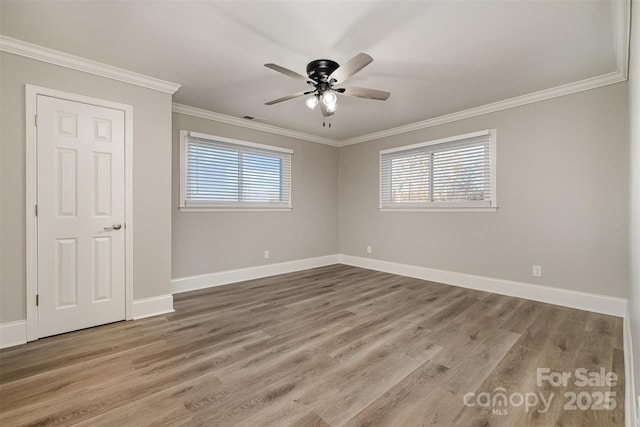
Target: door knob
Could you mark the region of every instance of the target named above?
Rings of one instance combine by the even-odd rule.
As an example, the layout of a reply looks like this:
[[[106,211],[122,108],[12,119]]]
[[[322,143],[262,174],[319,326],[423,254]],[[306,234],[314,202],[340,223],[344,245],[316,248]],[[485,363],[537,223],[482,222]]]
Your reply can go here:
[[[104,230],[107,231],[114,230],[118,230],[122,228],[122,225],[119,223],[114,223],[113,226],[109,227],[104,227]]]

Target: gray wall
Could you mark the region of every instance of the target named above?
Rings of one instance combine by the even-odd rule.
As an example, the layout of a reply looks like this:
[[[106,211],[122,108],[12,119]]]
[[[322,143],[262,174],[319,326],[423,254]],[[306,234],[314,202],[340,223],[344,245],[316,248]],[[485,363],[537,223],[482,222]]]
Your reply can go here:
[[[634,2],[632,9],[633,30],[631,36],[630,79],[631,149],[631,184],[630,199],[631,203],[630,216],[630,265],[629,308],[633,347],[635,375],[635,393],[640,396],[640,3]],[[635,397],[630,401],[637,402]],[[637,410],[640,411],[640,407],[636,406]]]
[[[173,203],[172,278],[179,278],[234,269],[335,254],[338,250],[338,148],[239,127],[181,114],[173,113]],[[266,144],[293,149],[292,172],[292,212],[179,212],[179,130],[196,131],[213,135]],[[270,260],[263,260],[263,250],[270,250]]]
[[[451,271],[620,297],[627,297],[628,267],[627,233],[629,161],[628,86],[626,82],[370,142],[340,148],[340,252],[345,254]],[[497,196],[499,209],[496,213],[378,212],[378,150],[486,129],[497,129]],[[543,278],[532,278],[531,272],[533,263],[543,266]],[[373,247],[372,255],[365,254],[367,244]]]
[[[133,133],[134,144],[133,155],[134,268],[134,299],[170,294],[171,236],[171,196],[170,192],[171,146],[171,95],[52,65],[0,51],[1,77],[0,113],[1,119],[0,169],[2,234],[0,240],[1,269],[0,274],[0,323],[24,319],[26,315],[25,298],[25,163],[25,101],[24,84],[30,84],[132,105],[134,118]]]
[[[265,264],[340,253],[415,265],[622,297],[627,295],[626,283],[631,283],[632,312],[639,312],[639,267],[637,261],[629,266],[627,224],[629,208],[628,84],[624,83],[340,149],[173,113],[173,146],[171,150],[171,99],[169,95],[1,52],[0,213],[0,323],[25,318],[25,214],[24,83],[32,84],[134,105],[134,202],[135,240],[134,299],[170,293],[170,279]],[[378,213],[378,150],[386,148],[489,128],[498,129],[498,213]],[[293,212],[178,213],[178,130],[185,129],[295,149],[293,168]],[[637,220],[639,208],[638,111],[638,68],[636,59],[632,68],[633,149],[632,230],[632,259],[637,259],[640,245]],[[543,265],[544,278],[534,279],[530,275],[532,263]],[[639,330],[637,316],[633,319],[637,367]],[[271,260],[262,259],[264,249],[271,251]],[[373,255],[366,255],[366,245],[373,246]]]

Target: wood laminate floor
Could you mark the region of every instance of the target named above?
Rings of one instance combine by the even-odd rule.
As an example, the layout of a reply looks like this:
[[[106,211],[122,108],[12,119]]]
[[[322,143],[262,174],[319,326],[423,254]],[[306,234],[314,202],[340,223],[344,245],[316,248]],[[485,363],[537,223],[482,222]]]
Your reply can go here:
[[[123,322],[57,336],[0,351],[0,426],[37,425],[128,426],[406,426],[624,426],[624,375],[621,319],[613,317],[341,265],[332,266],[175,295],[175,313],[137,321]],[[577,367],[592,373],[617,373],[616,385],[581,385]],[[554,386],[546,381],[537,385],[537,368],[571,373],[566,386]],[[575,410],[571,410],[571,392],[576,394]],[[604,408],[607,399],[615,409]],[[593,411],[592,404],[604,407]]]

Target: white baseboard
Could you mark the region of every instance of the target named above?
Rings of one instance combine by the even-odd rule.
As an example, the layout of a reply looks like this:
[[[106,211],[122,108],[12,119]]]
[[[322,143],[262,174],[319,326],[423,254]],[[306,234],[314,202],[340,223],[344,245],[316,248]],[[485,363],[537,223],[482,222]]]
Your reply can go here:
[[[324,256],[258,266],[239,269],[229,270],[213,273],[174,279],[171,282],[173,293],[179,293],[239,282],[288,273],[319,267],[330,265],[338,263],[338,254]]]
[[[474,275],[403,264],[341,254],[339,258],[339,263],[410,277],[456,286],[526,299],[620,317],[624,317],[627,301],[626,299],[557,288]]]
[[[0,325],[0,349],[25,344],[27,341],[27,331],[26,320],[20,320],[1,324]]]
[[[629,313],[629,307],[627,304],[623,325],[624,353],[625,377],[625,427],[640,427],[636,420],[640,414],[638,414],[637,409],[640,404],[637,400],[634,380],[635,378],[634,364],[633,349],[631,327],[631,321]]]
[[[133,301],[133,320],[169,313],[174,311],[173,306],[173,296],[170,294],[161,296],[137,300]],[[26,319],[0,324],[0,349],[11,347],[27,343],[27,324]]]
[[[519,282],[410,265],[340,254],[326,256],[226,271],[181,278],[172,280],[172,293],[179,293],[250,280],[339,263],[446,284],[510,296],[621,317],[625,316],[627,299]]]
[[[158,315],[174,312],[173,303],[173,298],[172,294],[168,294],[154,297],[136,300],[133,301],[133,319],[135,320]]]

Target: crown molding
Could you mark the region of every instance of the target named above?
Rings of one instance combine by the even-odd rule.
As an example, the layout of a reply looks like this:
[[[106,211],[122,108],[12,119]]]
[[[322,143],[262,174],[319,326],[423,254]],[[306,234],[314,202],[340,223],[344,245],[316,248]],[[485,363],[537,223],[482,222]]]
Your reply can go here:
[[[540,91],[500,101],[469,109],[389,129],[356,137],[341,141],[340,146],[346,146],[370,141],[414,131],[499,111],[576,93],[628,80],[625,72],[616,71],[602,75]]]
[[[495,112],[572,94],[628,80],[627,74],[619,71],[610,73],[516,97],[429,119],[344,140],[336,140],[265,124],[253,122],[247,120],[177,103],[173,103],[173,112],[238,126],[267,132],[337,147],[342,147],[394,136]]]
[[[615,50],[617,71],[575,82],[441,116],[343,140],[337,140],[239,118],[180,104],[173,103],[174,112],[237,126],[337,147],[352,145],[401,134],[533,103],[592,89],[628,80],[631,15],[631,0],[612,0],[615,35]],[[10,53],[68,68],[159,91],[173,95],[182,85],[133,72],[12,38],[0,34],[0,50]]]
[[[232,125],[270,133],[304,140],[337,147],[341,146],[340,142],[336,140],[279,127],[262,123],[253,122],[248,120],[206,110],[177,103],[173,103],[173,112]]]
[[[374,140],[456,121],[550,99],[617,83],[628,80],[631,21],[631,0],[612,0],[615,40],[616,71],[591,78],[520,96],[473,108],[393,128],[348,139],[341,141],[340,146],[346,146]]]
[[[630,48],[631,22],[631,0],[613,0],[614,34],[615,53],[617,66],[617,70],[621,72],[626,80],[628,76]]]
[[[18,55],[48,63],[99,76],[170,94],[174,94],[182,85],[175,83],[155,78],[116,67],[44,47],[6,36],[0,35],[0,51]]]

